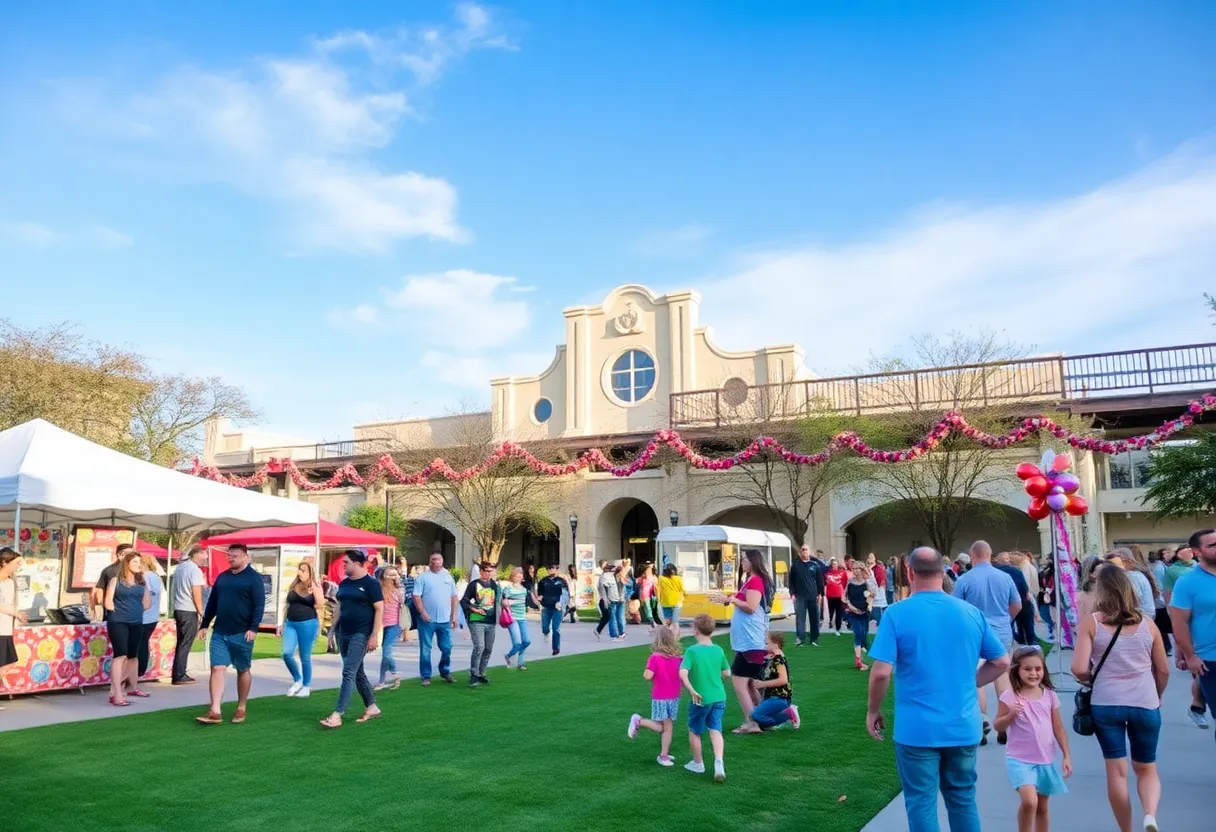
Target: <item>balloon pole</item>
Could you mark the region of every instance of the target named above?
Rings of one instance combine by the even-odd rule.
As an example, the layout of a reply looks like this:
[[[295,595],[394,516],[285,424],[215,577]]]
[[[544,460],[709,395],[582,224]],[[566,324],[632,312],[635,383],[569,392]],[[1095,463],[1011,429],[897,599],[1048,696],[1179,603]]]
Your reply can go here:
[[[1054,645],[1052,653],[1055,658],[1056,670],[1049,670],[1057,692],[1072,692],[1078,690],[1079,686],[1071,672],[1071,666],[1065,664],[1064,655],[1063,631],[1066,614],[1061,587],[1061,566],[1060,543],[1056,527],[1056,517],[1051,517],[1050,521],[1051,545],[1053,562],[1054,596],[1054,605],[1056,612],[1056,620],[1054,628]]]

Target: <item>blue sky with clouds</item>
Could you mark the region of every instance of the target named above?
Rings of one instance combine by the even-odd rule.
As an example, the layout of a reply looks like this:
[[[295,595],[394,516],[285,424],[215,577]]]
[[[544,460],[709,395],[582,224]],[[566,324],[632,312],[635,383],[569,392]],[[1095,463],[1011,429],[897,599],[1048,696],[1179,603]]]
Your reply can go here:
[[[595,302],[624,281],[703,293],[702,320],[727,349],[793,340],[805,346],[812,371],[838,374],[923,332],[980,327],[1004,330],[1041,351],[1084,351],[1207,341],[1215,335],[1202,304],[1216,258],[1216,5],[1204,2],[1055,3],[635,2],[503,6],[431,3],[9,3],[0,14],[0,256],[5,316],[30,325],[73,319],[92,337],[132,344],[166,370],[219,374],[247,387],[273,427],[308,438],[342,438],[356,421],[441,414],[461,400],[487,401],[489,377],[543,370],[563,335],[562,307]]]

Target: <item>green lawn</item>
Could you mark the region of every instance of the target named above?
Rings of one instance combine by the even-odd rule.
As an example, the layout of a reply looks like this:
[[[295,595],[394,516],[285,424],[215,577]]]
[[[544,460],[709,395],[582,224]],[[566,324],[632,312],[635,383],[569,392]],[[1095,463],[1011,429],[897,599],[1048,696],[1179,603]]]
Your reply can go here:
[[[379,697],[385,717],[362,726],[352,723],[362,706],[354,703],[346,726],[329,733],[316,724],[331,709],[335,691],[323,691],[306,701],[275,697],[253,701],[246,725],[205,727],[191,722],[196,709],[156,712],[0,734],[5,795],[4,827],[29,832],[75,829],[142,830],[307,830],[436,828],[509,830],[592,829],[602,832],[681,832],[685,830],[858,830],[899,791],[890,742],[876,744],[864,731],[866,674],[854,671],[848,639],[825,638],[822,647],[791,650],[790,664],[804,727],[753,736],[726,736],[727,783],[687,773],[680,767],[689,759],[686,729],[678,723],[673,748],[678,767],[664,770],[655,764],[658,736],[643,731],[633,743],[624,734],[630,712],[649,713],[648,685],[640,677],[648,651],[641,647],[534,662],[527,673],[494,667],[491,686],[470,691],[465,684],[420,689],[415,681]],[[725,725],[733,728],[741,718],[732,700]]]
[[[253,659],[276,658],[282,655],[281,647],[282,639],[272,633],[259,633],[254,640]],[[315,643],[312,651],[313,655],[325,654],[327,644],[326,639],[322,634]],[[196,640],[191,649],[192,653],[200,653],[205,649],[202,640]]]

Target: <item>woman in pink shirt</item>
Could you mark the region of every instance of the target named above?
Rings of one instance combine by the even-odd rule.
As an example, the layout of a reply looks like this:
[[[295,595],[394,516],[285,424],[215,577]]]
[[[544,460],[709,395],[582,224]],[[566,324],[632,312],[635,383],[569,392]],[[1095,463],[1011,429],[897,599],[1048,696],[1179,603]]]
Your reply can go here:
[[[657,586],[653,564],[647,564],[644,568],[641,576],[638,580],[638,596],[640,603],[640,613],[642,622],[650,626],[650,631],[653,635],[655,626],[662,621],[659,610],[657,594]]]
[[[400,686],[400,680],[392,650],[401,633],[400,618],[401,609],[404,599],[401,577],[397,568],[389,566],[383,573],[381,579],[381,587],[384,598],[383,623],[383,636],[381,640],[381,648],[382,652],[379,683],[375,687],[375,691],[391,687],[395,689]]]

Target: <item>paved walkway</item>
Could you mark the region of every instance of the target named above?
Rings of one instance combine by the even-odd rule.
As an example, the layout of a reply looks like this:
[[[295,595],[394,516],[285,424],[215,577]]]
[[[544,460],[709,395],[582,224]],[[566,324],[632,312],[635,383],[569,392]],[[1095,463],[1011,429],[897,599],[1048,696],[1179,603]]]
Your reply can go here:
[[[1157,818],[1163,831],[1216,829],[1216,821],[1212,820],[1211,774],[1216,755],[1213,729],[1201,730],[1194,727],[1186,713],[1190,703],[1190,675],[1175,670],[1163,698],[1163,725],[1159,743],[1158,766],[1163,784],[1163,794]],[[1076,832],[1109,832],[1117,828],[1106,797],[1104,763],[1096,739],[1077,736],[1068,728],[1075,772],[1067,782],[1070,794],[1052,799],[1052,828]],[[995,732],[988,746],[979,748],[977,800],[984,830],[1016,830],[1017,800],[1006,775],[1004,748],[995,743]],[[907,825],[901,794],[865,827],[863,832],[905,832]],[[1072,693],[1061,693],[1062,714],[1066,727],[1071,725]],[[1135,829],[1139,829],[1141,815],[1132,777]],[[942,829],[949,829],[945,809],[939,798],[939,816]],[[990,689],[989,708],[995,708]]]
[[[144,700],[132,699],[130,708],[116,708],[108,703],[108,686],[87,688],[84,693],[66,691],[17,697],[10,701],[0,701],[0,732],[55,724],[129,715],[146,711],[195,706],[205,710],[208,703],[207,676],[202,652],[191,655],[190,673],[200,681],[198,685],[173,687],[167,681],[145,683],[144,687],[152,696]],[[628,639],[622,643],[609,642],[606,630],[602,642],[594,637],[594,624],[567,622],[562,629],[562,656],[648,644],[647,627],[631,626],[627,629]],[[254,661],[251,698],[283,695],[292,680],[280,658],[268,658]],[[332,690],[340,686],[341,660],[335,654],[313,655],[313,698],[320,699],[319,712],[332,705]],[[407,646],[399,643],[393,650],[402,679],[416,679],[419,675],[418,646],[416,642]],[[542,637],[539,619],[529,619],[529,634],[533,641],[526,655],[528,663],[552,658],[549,643]],[[456,633],[453,639],[452,667],[454,672],[468,669],[472,643]],[[499,628],[491,666],[504,666],[503,656],[510,648],[510,637]],[[373,684],[378,680],[381,652],[368,655],[365,666]],[[235,674],[229,671],[225,701],[235,700]],[[431,659],[437,668],[439,653],[435,648]]]

